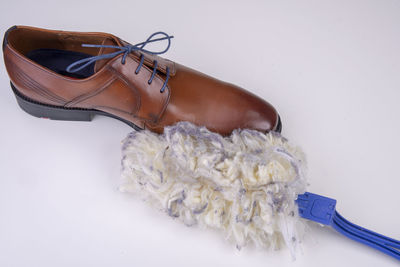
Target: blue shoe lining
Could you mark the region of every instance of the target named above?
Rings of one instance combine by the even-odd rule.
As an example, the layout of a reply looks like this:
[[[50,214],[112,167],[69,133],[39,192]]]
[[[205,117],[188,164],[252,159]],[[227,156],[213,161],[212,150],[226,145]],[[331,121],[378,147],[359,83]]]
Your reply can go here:
[[[88,77],[94,74],[94,62],[86,68],[80,70],[74,73],[67,72],[66,69],[69,65],[79,60],[87,58],[92,57],[92,55],[74,51],[63,50],[57,49],[38,49],[30,51],[26,56],[33,61],[39,64],[44,67],[49,69],[61,75],[79,79],[83,79]]]

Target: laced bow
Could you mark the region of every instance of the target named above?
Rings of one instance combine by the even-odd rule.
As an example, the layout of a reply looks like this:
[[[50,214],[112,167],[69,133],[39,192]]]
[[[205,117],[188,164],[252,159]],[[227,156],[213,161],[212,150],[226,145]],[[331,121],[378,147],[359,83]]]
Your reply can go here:
[[[165,53],[169,50],[173,36],[170,36],[164,32],[159,31],[152,34],[148,37],[146,41],[138,43],[133,45],[129,44],[125,46],[104,45],[90,44],[82,44],[82,47],[103,48],[110,48],[118,50],[111,53],[98,55],[85,58],[77,61],[69,65],[66,69],[67,72],[74,73],[79,71],[87,67],[93,63],[99,60],[113,58],[118,55],[123,54],[121,61],[122,64],[125,64],[126,58],[131,52],[137,51],[146,53],[154,55],[157,55]],[[147,44],[163,40],[168,40],[167,47],[163,50],[154,52],[143,48],[147,45]],[[166,78],[164,84],[160,90],[161,94],[164,91],[170,76],[170,72],[168,67],[166,67]],[[157,70],[157,59],[153,63],[154,65],[152,74],[148,82],[150,85],[153,80],[156,74]],[[140,62],[135,72],[137,74],[138,74],[143,64],[144,60],[144,56],[141,52],[140,58]],[[153,38],[160,34],[163,37]]]

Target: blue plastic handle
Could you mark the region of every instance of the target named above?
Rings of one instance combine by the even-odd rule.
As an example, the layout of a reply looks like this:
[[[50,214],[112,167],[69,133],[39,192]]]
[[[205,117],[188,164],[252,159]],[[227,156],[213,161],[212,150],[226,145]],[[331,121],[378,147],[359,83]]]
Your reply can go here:
[[[332,226],[335,230],[349,238],[361,243],[367,245],[393,257],[398,260],[400,260],[400,241],[385,236],[359,226],[348,221],[339,214],[336,210],[336,200],[312,193],[306,192],[306,193],[299,195],[296,201],[299,209],[299,213],[301,217],[310,220],[323,224]]]

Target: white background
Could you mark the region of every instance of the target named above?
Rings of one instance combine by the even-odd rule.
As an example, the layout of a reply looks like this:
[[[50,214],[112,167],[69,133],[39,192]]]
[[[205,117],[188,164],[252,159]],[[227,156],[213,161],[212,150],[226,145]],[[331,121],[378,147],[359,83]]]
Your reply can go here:
[[[159,0],[147,1],[37,1],[2,1],[0,12],[0,32],[15,24],[69,30],[110,32],[132,43],[143,41],[151,33],[162,30],[175,36],[168,58],[248,89],[271,102],[280,113],[283,123],[283,135],[303,148],[308,157],[310,191],[338,199],[337,209],[351,221],[400,240],[400,176],[399,172],[400,162],[400,1],[379,0],[309,1],[192,1]],[[311,225],[301,253],[293,263],[287,249],[276,252],[257,250],[250,248],[238,251],[217,233],[186,227],[147,206],[134,196],[118,192],[120,164],[120,142],[132,129],[120,122],[109,118],[97,117],[90,123],[40,120],[26,114],[17,106],[3,63],[0,68],[0,167],[0,266],[295,266],[396,266],[398,261],[339,235],[328,228]]]

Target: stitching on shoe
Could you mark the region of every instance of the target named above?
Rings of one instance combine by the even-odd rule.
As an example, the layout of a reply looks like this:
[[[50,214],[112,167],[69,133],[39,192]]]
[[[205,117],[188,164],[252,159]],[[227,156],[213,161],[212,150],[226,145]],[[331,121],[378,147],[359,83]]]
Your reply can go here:
[[[111,65],[107,65],[106,67],[108,71],[109,71],[113,74],[115,78],[126,84],[126,85],[134,94],[137,97],[136,106],[134,110],[131,114],[132,115],[136,114],[140,109],[141,105],[141,96],[139,90],[131,83],[127,77],[121,73],[120,73],[114,69]]]
[[[32,90],[32,91],[46,99],[47,99],[53,102],[59,103],[61,105],[65,105],[63,104],[67,101],[66,100],[52,93],[46,88],[33,80],[32,78],[27,75],[15,65],[15,70],[16,70],[14,74],[16,79],[18,79],[23,85]]]
[[[87,93],[85,93],[76,97],[70,101],[65,104],[65,106],[69,106],[69,107],[77,104],[83,101],[95,96],[100,93],[104,90],[111,84],[115,81],[116,78],[115,77],[111,77],[101,86],[94,89]]]

